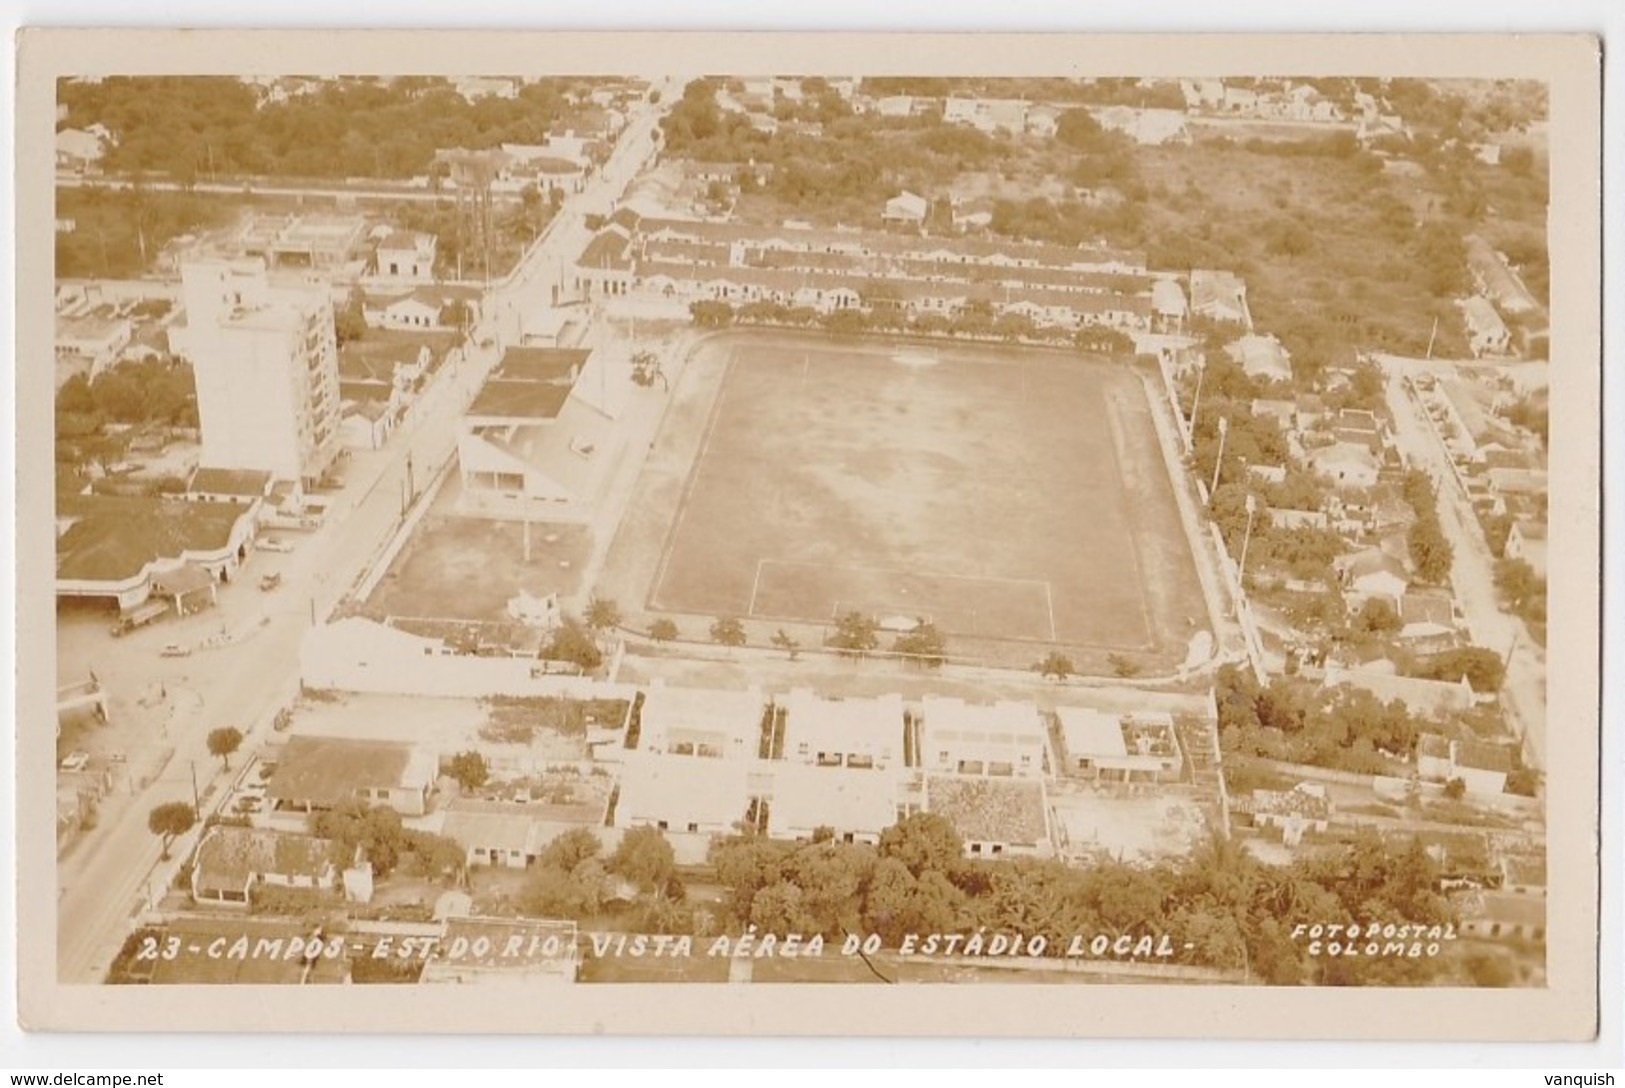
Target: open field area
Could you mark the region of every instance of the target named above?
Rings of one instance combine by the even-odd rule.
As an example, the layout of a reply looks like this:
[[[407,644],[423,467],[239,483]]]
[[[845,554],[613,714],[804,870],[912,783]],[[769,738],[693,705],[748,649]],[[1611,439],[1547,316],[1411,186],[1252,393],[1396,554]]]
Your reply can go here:
[[[537,596],[557,591],[562,598],[577,592],[582,568],[591,549],[591,531],[580,525],[532,524],[529,560],[525,561],[522,523],[437,514],[443,504],[437,500],[436,509],[420,524],[366,602],[368,615],[479,621],[506,621],[506,603],[522,589]]]
[[[650,611],[818,625],[845,611],[929,620],[952,637],[1152,653],[1181,652],[1202,611],[1200,594],[1140,381],[1133,371],[1099,360],[1019,349],[931,347],[778,335],[738,334],[710,340],[692,358],[650,464],[650,479],[612,554],[611,567],[654,561],[641,597]],[[647,521],[669,510],[656,554]],[[691,448],[681,485],[673,491],[670,471]]]

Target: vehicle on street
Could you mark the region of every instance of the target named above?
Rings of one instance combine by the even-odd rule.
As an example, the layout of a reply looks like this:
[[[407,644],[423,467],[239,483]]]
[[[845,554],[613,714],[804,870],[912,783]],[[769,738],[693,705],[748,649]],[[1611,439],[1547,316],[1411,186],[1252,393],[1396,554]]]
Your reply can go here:
[[[283,554],[290,553],[294,550],[293,545],[278,538],[268,538],[258,543],[258,547],[264,551]]]
[[[163,601],[148,601],[130,612],[122,615],[109,631],[115,637],[121,637],[155,620],[169,611],[169,605]]]
[[[160,656],[165,657],[184,657],[189,656],[192,652],[191,648],[178,643],[168,643],[160,651]]]
[[[60,769],[64,771],[75,772],[83,770],[88,764],[90,757],[89,753],[82,750],[75,750],[60,762]]]

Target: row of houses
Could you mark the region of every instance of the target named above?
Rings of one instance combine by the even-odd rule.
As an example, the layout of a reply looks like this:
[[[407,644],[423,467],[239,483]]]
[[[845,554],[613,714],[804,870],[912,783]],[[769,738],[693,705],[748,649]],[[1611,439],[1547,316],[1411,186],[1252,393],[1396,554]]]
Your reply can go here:
[[[820,231],[808,228],[762,228],[694,221],[643,219],[629,213],[608,225],[588,243],[574,266],[574,288],[584,296],[640,293],[674,301],[714,300],[736,305],[764,302],[819,311],[892,309],[911,317],[929,313],[949,315],[977,305],[997,314],[1019,314],[1041,325],[1067,327],[1104,326],[1132,331],[1182,326],[1188,315],[1183,291],[1173,279],[1147,276],[1142,255],[960,239],[912,239],[869,232]]]

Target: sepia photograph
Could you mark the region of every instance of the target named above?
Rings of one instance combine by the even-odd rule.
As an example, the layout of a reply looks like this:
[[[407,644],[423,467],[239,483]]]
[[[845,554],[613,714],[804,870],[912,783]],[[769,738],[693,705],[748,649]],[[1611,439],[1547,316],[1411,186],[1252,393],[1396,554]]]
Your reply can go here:
[[[321,1008],[378,1031],[908,1033],[1051,1034],[1583,1039],[1596,1033],[1598,952],[1600,198],[1598,41],[1582,37],[1448,38],[1398,55],[1379,41],[1175,39],[1157,56],[1058,35],[993,58],[965,38],[708,35],[678,62],[653,36],[594,34],[437,49],[417,35],[283,35],[41,31],[21,35],[19,149],[18,590],[21,999],[26,1024],[52,1030],[132,1030],[181,1008],[191,1030],[336,1029]],[[1276,1019],[1158,1022],[1156,1010],[1223,1007]]]

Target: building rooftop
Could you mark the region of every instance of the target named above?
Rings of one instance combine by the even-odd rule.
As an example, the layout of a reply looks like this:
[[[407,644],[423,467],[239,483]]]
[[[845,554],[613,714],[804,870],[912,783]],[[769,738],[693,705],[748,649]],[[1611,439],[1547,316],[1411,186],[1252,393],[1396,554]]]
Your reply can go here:
[[[872,770],[823,767],[787,762],[774,764],[772,801],[769,805],[769,834],[794,836],[825,825],[838,833],[880,833],[897,821],[897,782],[893,775]]]
[[[785,748],[788,753],[805,744],[810,752],[858,752],[888,745],[900,753],[904,718],[903,700],[899,694],[891,694],[868,698],[835,699],[818,696],[807,690],[798,689],[775,701],[786,709]]]
[[[1300,783],[1291,790],[1283,791],[1255,789],[1250,800],[1250,807],[1254,813],[1318,820],[1328,819],[1332,811],[1332,803],[1321,785],[1309,783]]]
[[[1399,610],[1402,623],[1407,626],[1414,624],[1429,624],[1450,628],[1455,624],[1452,599],[1446,594],[1417,592],[1408,592],[1401,597]]]
[[[402,742],[302,736],[290,738],[277,759],[277,769],[266,786],[269,800],[329,806],[351,798],[361,789],[418,789],[432,784],[438,772],[433,756],[418,746]]]
[[[1047,842],[1049,836],[1044,785],[1041,781],[1028,779],[927,775],[925,781],[925,810],[948,818],[967,842],[1004,843],[1015,845],[1036,846]]]
[[[734,759],[702,759],[645,752],[629,753],[620,773],[617,823],[650,820],[667,822],[670,830],[682,832],[691,823],[704,827],[730,827],[747,816],[750,761]]]
[[[755,756],[758,751],[766,700],[758,690],[745,691],[676,687],[657,682],[646,688],[640,714],[640,743],[645,750],[665,750],[685,737],[721,736],[725,750],[716,754]]]
[[[533,420],[557,418],[590,354],[589,349],[535,348],[508,348],[468,410],[467,415]]]
[[[629,239],[618,230],[607,229],[600,232],[591,239],[575,262],[579,268],[627,270],[632,267]]]
[[[1026,702],[1003,700],[993,703],[970,703],[958,698],[927,695],[922,700],[924,728],[928,736],[941,739],[979,742],[1008,740],[1046,740],[1047,732],[1035,706]]]
[[[1454,758],[1456,765],[1470,769],[1497,772],[1510,772],[1514,767],[1513,749],[1506,745],[1474,740],[1459,740],[1455,742]]]
[[[1090,708],[1062,706],[1056,708],[1068,757],[1072,759],[1127,756],[1127,750],[1120,716]]]
[[[1546,927],[1547,909],[1545,898],[1541,896],[1502,892],[1478,892],[1465,898],[1460,911],[1464,919],[1481,919],[1485,922],[1542,929]]]
[[[195,860],[196,886],[200,892],[241,891],[248,880],[257,874],[274,874],[315,879],[327,872],[334,864],[336,843],[326,839],[265,828],[217,826],[206,834],[198,848]]]
[[[267,494],[273,476],[269,471],[243,470],[200,467],[193,472],[188,482],[187,491],[192,494],[241,496],[247,498],[259,498]]]
[[[227,546],[240,519],[253,517],[251,506],[226,502],[193,502],[116,496],[75,496],[71,505],[63,503],[58,516],[72,518],[72,524],[57,538],[57,575],[58,581],[121,582],[138,576],[150,563],[180,560],[189,554],[215,553]]]

